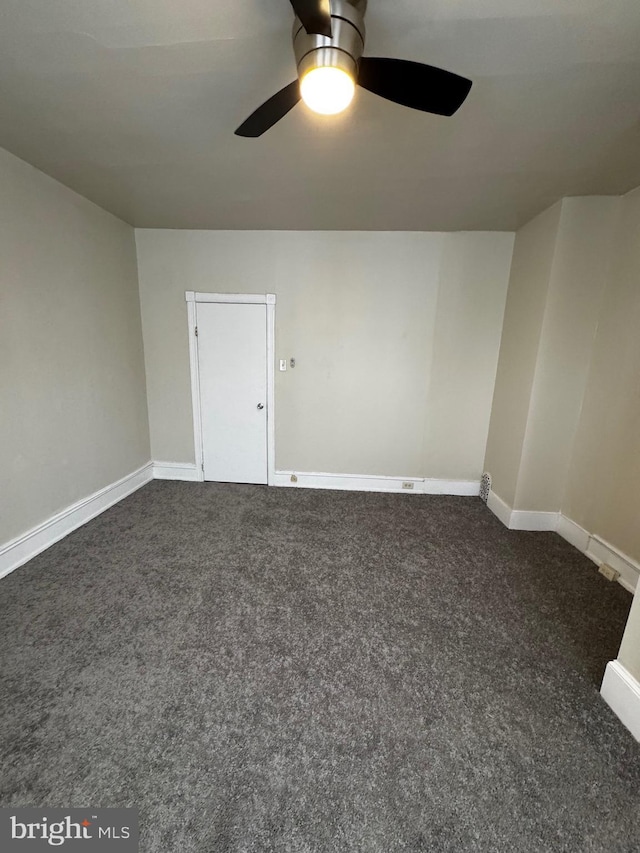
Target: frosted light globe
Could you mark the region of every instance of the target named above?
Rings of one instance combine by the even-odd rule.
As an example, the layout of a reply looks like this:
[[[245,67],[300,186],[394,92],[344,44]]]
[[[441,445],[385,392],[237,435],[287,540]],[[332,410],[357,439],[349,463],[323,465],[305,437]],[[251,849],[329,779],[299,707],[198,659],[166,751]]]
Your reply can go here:
[[[348,73],[338,67],[317,67],[306,73],[302,79],[300,86],[302,98],[309,108],[318,113],[326,115],[332,115],[341,112],[348,107],[354,97],[355,87],[353,79]]]

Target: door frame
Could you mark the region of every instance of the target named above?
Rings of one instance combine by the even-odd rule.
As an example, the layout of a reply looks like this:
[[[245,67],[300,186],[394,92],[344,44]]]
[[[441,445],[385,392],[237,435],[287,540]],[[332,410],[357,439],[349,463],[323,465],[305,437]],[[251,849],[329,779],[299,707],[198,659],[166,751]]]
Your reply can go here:
[[[198,352],[197,322],[197,303],[208,303],[262,304],[266,305],[267,378],[267,479],[269,487],[275,484],[275,316],[276,294],[266,294],[208,293],[185,291],[187,306],[191,389],[195,455],[197,481],[204,481],[204,465],[202,428],[200,398],[200,378]]]

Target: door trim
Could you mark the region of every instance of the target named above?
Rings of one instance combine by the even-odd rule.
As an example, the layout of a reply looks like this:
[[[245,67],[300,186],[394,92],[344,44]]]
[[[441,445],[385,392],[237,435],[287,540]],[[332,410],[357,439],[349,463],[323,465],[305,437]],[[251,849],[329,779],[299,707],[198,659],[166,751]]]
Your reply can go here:
[[[204,481],[204,466],[202,428],[200,400],[200,382],[198,352],[198,339],[196,333],[196,303],[266,304],[267,378],[267,479],[269,487],[275,483],[275,316],[276,294],[250,294],[206,293],[187,291],[185,297],[187,308],[191,388],[195,457],[197,480]]]

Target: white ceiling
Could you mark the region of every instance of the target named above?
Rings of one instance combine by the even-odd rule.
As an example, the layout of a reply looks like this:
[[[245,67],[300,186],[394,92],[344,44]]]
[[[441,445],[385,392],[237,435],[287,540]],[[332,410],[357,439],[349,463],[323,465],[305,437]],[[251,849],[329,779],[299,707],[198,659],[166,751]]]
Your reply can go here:
[[[468,99],[454,118],[435,117],[397,106],[360,89],[348,113],[330,119],[314,116],[301,104],[261,139],[240,139],[232,132],[256,106],[295,77],[290,31],[293,16],[288,0],[0,0],[0,145],[138,227],[236,229],[513,230],[562,195],[619,194],[640,184],[640,0],[368,0],[366,54],[424,61],[459,73],[475,81]]]

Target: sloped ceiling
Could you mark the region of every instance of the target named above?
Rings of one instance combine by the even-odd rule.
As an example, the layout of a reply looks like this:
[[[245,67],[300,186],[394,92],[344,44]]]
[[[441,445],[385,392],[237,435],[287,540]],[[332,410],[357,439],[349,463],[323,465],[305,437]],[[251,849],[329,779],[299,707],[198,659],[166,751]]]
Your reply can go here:
[[[0,145],[138,227],[236,229],[513,230],[562,195],[619,194],[640,184],[640,1],[624,0],[368,0],[366,54],[411,59],[443,67],[474,79],[474,86],[466,103],[453,118],[430,116],[389,103],[361,89],[348,113],[329,119],[315,116],[301,104],[264,137],[254,140],[236,138],[232,132],[256,106],[295,77],[290,31],[293,15],[286,0],[0,0]]]

